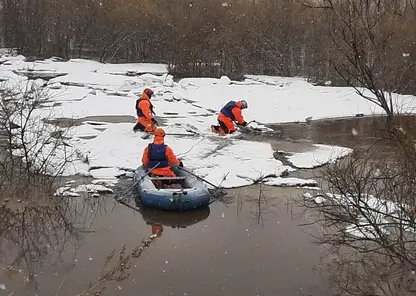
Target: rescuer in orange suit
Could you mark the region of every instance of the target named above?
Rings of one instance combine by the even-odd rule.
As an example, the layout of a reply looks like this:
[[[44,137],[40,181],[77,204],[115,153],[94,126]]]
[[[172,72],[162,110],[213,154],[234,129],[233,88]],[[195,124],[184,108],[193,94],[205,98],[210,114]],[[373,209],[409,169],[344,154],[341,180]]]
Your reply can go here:
[[[144,150],[142,158],[142,163],[148,170],[156,166],[150,173],[157,176],[170,177],[174,177],[177,175],[172,171],[171,165],[178,165],[183,167],[183,163],[177,159],[172,149],[168,146],[164,144],[165,131],[161,128],[157,128],[154,133],[154,139],[153,143],[149,144]]]
[[[140,98],[136,100],[136,112],[138,117],[136,125],[133,128],[134,131],[140,130],[146,132],[153,132],[157,128],[158,122],[154,119],[153,114],[155,114],[153,110],[153,106],[150,100],[154,93],[150,88],[146,88],[143,92]]]
[[[238,125],[246,126],[247,124],[242,115],[242,109],[248,108],[248,103],[244,100],[239,101],[231,101],[226,104],[220,111],[218,118],[219,126],[211,125],[212,132],[217,133],[221,135],[229,134],[235,132],[236,130],[234,123],[235,120]]]

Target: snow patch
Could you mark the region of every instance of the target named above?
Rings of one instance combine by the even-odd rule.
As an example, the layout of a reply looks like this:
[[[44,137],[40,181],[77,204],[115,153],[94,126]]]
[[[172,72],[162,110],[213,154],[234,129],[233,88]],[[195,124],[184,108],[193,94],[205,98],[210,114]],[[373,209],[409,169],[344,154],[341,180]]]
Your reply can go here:
[[[305,168],[309,169],[319,167],[328,163],[334,163],[338,159],[344,157],[353,152],[353,149],[348,148],[344,147],[323,145],[319,144],[312,145],[316,148],[310,151],[296,153],[286,158],[297,168]]]
[[[33,62],[25,62],[24,57],[3,56],[1,61],[8,61],[8,65],[0,64],[0,79],[7,79],[6,88],[18,85],[45,84],[51,96],[50,107],[36,112],[38,116],[47,116],[52,109],[54,118],[80,118],[88,116],[128,116],[132,118],[131,123],[118,123],[89,122],[70,129],[69,133],[71,138],[68,142],[78,157],[66,168],[65,175],[92,176],[97,179],[113,179],[126,173],[123,169],[132,171],[140,165],[143,149],[151,140],[140,139],[141,133],[132,133],[136,115],[134,107],[135,101],[146,87],[152,88],[156,95],[152,98],[157,118],[168,133],[193,133],[192,137],[167,135],[165,141],[188,166],[212,183],[227,187],[249,185],[261,175],[276,174],[277,178],[264,180],[275,186],[306,186],[311,180],[281,178],[281,172],[293,170],[272,157],[274,152],[269,144],[240,140],[245,133],[243,129],[234,134],[223,137],[211,134],[210,124],[217,124],[217,113],[230,100],[246,100],[250,107],[242,112],[246,121],[257,120],[263,123],[251,122],[249,128],[263,132],[272,132],[264,124],[302,121],[314,119],[362,114],[374,114],[381,113],[380,109],[360,97],[353,88],[314,86],[302,78],[275,77],[260,75],[247,75],[243,82],[231,81],[228,77],[214,78],[185,78],[176,83],[167,70],[167,65],[153,64],[104,64],[94,61],[74,59],[65,62],[54,58]],[[287,159],[297,168],[313,168],[335,160],[351,153],[352,149],[315,144],[314,150],[302,153],[295,153]],[[12,72],[20,69],[32,69],[38,73],[69,73],[46,82],[41,79],[31,81]],[[405,107],[406,111],[414,112],[416,104],[414,97],[395,95],[393,102]],[[190,130],[186,125],[193,126]],[[65,155],[60,152],[59,157]]]
[[[97,185],[97,184],[102,185],[107,187],[111,187],[116,186],[114,185],[118,183],[118,179],[96,179],[91,181],[92,184]]]
[[[75,192],[73,188],[69,187],[65,186],[67,187],[62,187],[57,189],[54,195],[56,196],[65,197],[77,197],[81,196],[79,194]]]
[[[279,177],[277,178],[269,179],[263,183],[267,184],[265,185],[276,186],[286,187],[307,186],[313,186],[318,184],[315,180],[307,179],[303,179],[290,177],[290,178],[283,177]]]
[[[346,233],[358,238],[372,239],[380,237],[380,235],[377,231],[378,228],[383,235],[387,235],[391,232],[389,228],[393,227],[394,223],[401,224],[404,230],[409,232],[416,233],[416,230],[414,224],[411,220],[403,211],[404,205],[400,206],[395,202],[379,198],[372,195],[344,195],[328,193],[323,195],[319,194],[314,197],[312,197],[317,204],[323,204],[323,206],[332,206],[340,207],[340,211],[344,208],[354,209],[355,208],[360,208],[360,212],[365,214],[357,214],[358,223],[348,225],[345,229]],[[305,198],[309,198],[309,196],[304,196]]]
[[[84,185],[80,185],[75,188],[74,187],[74,192],[80,192],[97,193],[111,193],[115,192],[113,190],[102,185],[92,184],[88,184]]]
[[[113,179],[113,181],[115,177],[119,177],[125,175],[125,171],[119,169],[115,167],[111,167],[113,168],[109,168],[91,169],[89,172],[92,177],[96,179]]]

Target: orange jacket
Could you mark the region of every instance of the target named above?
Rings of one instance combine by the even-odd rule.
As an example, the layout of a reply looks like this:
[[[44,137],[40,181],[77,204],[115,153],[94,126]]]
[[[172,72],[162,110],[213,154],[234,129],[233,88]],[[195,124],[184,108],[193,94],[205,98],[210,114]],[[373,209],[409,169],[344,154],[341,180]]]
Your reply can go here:
[[[241,103],[242,102],[238,101],[236,103],[236,107],[233,108],[232,111],[231,111],[234,116],[235,120],[240,124],[243,124],[245,120],[244,119],[242,114]],[[229,117],[225,116],[221,111],[218,118],[218,119],[225,122],[228,121],[232,121]]]
[[[169,164],[174,165],[179,165],[180,162],[175,155],[172,149],[168,146],[166,148],[166,156],[169,163]],[[171,176],[175,176],[175,175],[171,168],[167,167],[168,168],[159,168],[153,169],[151,173],[156,174],[154,175]],[[142,161],[143,165],[147,167],[149,162],[149,154],[148,147],[147,145],[143,152]],[[155,136],[154,139],[153,143],[156,144],[164,144],[164,139],[163,137]]]
[[[241,110],[242,110],[242,109],[238,107],[234,107],[232,110],[232,112],[236,120],[239,124],[243,124],[244,122],[244,118],[243,118]]]
[[[141,109],[141,110],[143,114],[146,118],[151,119],[153,118],[151,104],[150,99],[146,94],[142,94],[141,99],[138,104],[137,108]]]

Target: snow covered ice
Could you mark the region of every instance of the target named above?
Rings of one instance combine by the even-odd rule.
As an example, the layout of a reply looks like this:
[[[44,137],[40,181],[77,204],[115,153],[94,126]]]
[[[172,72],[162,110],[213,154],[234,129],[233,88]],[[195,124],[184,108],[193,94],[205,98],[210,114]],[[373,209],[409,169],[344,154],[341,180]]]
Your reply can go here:
[[[227,188],[252,184],[258,177],[273,174],[278,177],[264,180],[266,184],[277,186],[315,185],[314,181],[279,177],[283,172],[295,170],[272,157],[274,152],[270,144],[245,140],[233,135],[222,137],[210,133],[210,125],[217,123],[217,115],[222,106],[230,100],[247,100],[249,107],[242,112],[247,122],[254,120],[252,127],[259,131],[271,131],[262,124],[302,121],[309,117],[318,118],[344,116],[352,116],[358,113],[366,114],[381,113],[380,109],[360,98],[352,88],[314,86],[303,79],[249,75],[243,82],[231,81],[228,77],[214,78],[188,78],[175,82],[164,64],[104,64],[89,60],[75,59],[63,62],[52,59],[34,62],[25,62],[23,56],[7,57],[8,62],[0,65],[0,77],[6,80],[7,87],[28,81],[22,71],[26,69],[65,74],[40,83],[46,83],[52,100],[49,107],[37,111],[36,115],[47,116],[52,111],[53,119],[113,116],[127,116],[132,122],[110,122],[103,119],[99,122],[85,122],[69,129],[71,147],[76,150],[79,158],[69,166],[66,175],[88,175],[96,179],[113,180],[132,171],[140,165],[143,149],[153,139],[143,140],[140,132],[134,133],[132,129],[136,117],[134,104],[145,87],[153,88],[155,95],[152,99],[158,121],[167,133],[182,133],[190,136],[167,135],[165,141],[183,161],[185,165],[210,182]],[[302,153],[294,153],[288,158],[295,168],[312,168],[333,161],[350,153],[352,149],[322,145],[315,145],[313,150]],[[404,106],[411,111],[415,108],[413,98],[408,96],[396,96],[396,100],[405,102]],[[91,184],[91,186],[71,191],[73,195],[82,190],[93,191],[100,185]]]
[[[323,145],[319,144],[312,145],[317,148],[316,149],[309,151],[304,152],[296,153],[288,158],[288,159],[295,167],[300,168],[313,168],[321,166],[327,163],[330,163],[339,158],[341,158],[351,153],[353,149],[343,147]]]
[[[356,216],[354,216],[355,222],[345,227],[345,232],[353,237],[367,239],[374,239],[378,238],[382,235],[386,235],[391,234],[398,225],[405,231],[411,233],[416,233],[413,219],[408,215],[407,211],[410,207],[404,204],[400,204],[397,202],[380,198],[369,194],[362,194],[346,195],[320,192],[312,196],[308,191],[302,195],[307,200],[313,200],[319,206],[333,208],[340,212],[347,211],[351,208],[358,208],[361,210],[356,212]]]

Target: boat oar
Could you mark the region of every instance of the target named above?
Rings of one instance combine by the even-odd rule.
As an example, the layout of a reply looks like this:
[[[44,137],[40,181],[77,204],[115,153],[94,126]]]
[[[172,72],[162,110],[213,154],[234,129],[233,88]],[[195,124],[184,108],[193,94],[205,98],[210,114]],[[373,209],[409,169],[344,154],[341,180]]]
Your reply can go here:
[[[167,136],[171,135],[172,136],[197,136],[199,135],[195,133],[191,133],[192,132],[188,133],[168,133],[164,134]],[[150,137],[150,136],[154,134],[152,133],[146,133],[140,137],[143,139],[146,139]]]
[[[121,197],[115,199],[118,201],[120,201],[124,195],[132,189],[144,179],[148,174],[160,164],[160,162],[159,161],[156,165],[149,170],[148,171],[145,175],[143,175],[140,179],[136,181],[126,190],[122,193]]]
[[[199,134],[193,133],[189,132],[191,133],[167,133],[164,135],[179,136],[196,136]]]
[[[223,189],[219,187],[206,180],[199,176],[189,171],[182,167],[178,166],[175,166],[179,169],[182,170],[199,179],[202,181],[203,181],[210,185],[219,190]]]
[[[228,194],[222,190],[224,189],[220,187],[215,185],[201,177],[187,170],[182,167],[178,166],[176,166],[177,168],[182,170],[186,172],[200,180],[205,182],[221,192],[223,198],[226,195]],[[214,198],[208,203],[211,204],[217,200],[221,199],[219,198]]]

